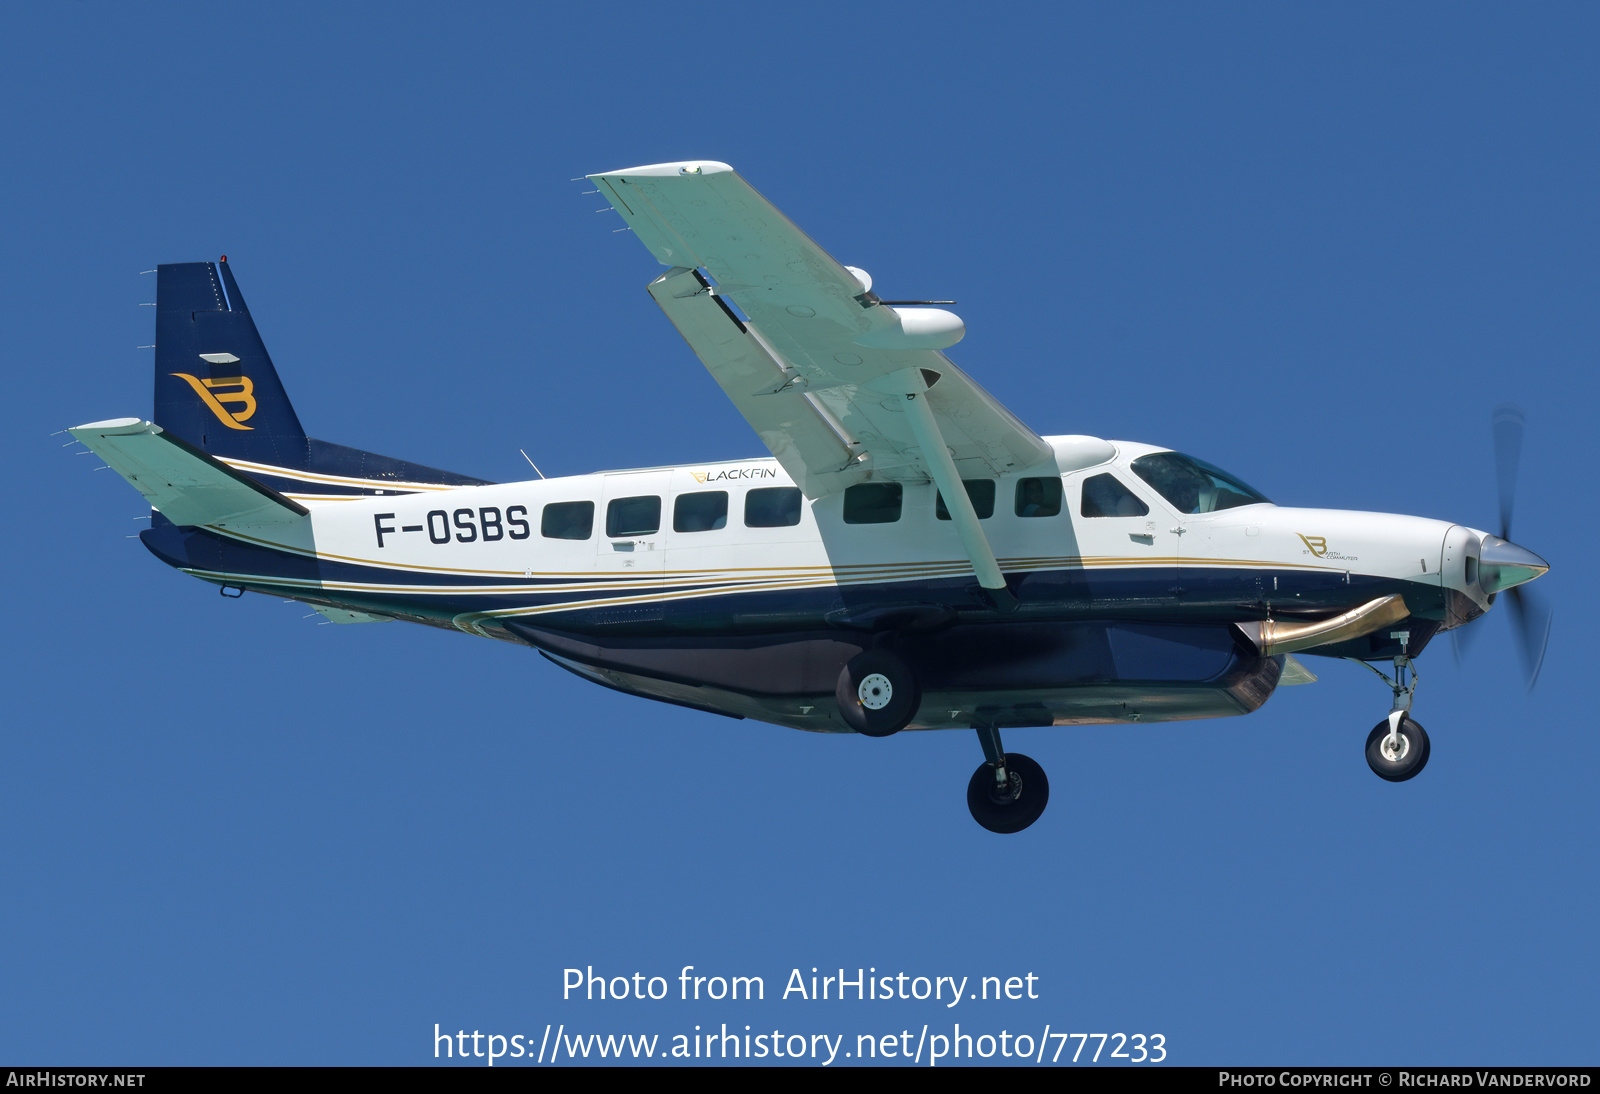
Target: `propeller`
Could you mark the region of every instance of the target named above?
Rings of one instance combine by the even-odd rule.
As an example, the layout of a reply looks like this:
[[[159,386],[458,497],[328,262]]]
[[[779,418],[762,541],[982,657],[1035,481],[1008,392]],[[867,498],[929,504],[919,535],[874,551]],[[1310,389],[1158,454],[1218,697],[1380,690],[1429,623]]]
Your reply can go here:
[[[1493,431],[1499,498],[1500,520],[1499,539],[1510,542],[1517,480],[1525,422],[1525,417],[1521,409],[1508,403],[1496,408],[1493,418]],[[1542,599],[1519,584],[1507,589],[1516,640],[1527,676],[1529,691],[1536,683],[1547,649],[1553,613]],[[1485,546],[1483,563],[1488,564],[1496,546]]]
[[[1493,431],[1500,514],[1500,537],[1509,541],[1515,498],[1516,482],[1520,461],[1520,455],[1525,424],[1525,416],[1521,409],[1511,404],[1501,404],[1493,413]]]

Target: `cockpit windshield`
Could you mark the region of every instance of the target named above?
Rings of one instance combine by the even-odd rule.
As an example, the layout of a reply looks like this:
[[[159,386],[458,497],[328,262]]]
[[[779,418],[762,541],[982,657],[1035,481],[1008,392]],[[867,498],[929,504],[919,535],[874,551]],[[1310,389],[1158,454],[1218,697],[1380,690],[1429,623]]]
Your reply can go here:
[[[1183,514],[1200,514],[1257,503],[1269,503],[1267,498],[1237,478],[1206,462],[1174,451],[1147,454],[1131,463],[1132,470]]]

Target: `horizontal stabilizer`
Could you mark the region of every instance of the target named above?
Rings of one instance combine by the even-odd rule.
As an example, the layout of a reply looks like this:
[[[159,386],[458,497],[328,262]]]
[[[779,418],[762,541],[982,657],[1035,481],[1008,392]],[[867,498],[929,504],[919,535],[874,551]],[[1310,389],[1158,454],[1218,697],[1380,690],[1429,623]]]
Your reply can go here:
[[[176,525],[191,526],[217,525],[252,526],[294,523],[306,517],[307,508],[232,468],[154,424],[135,418],[122,418],[71,428],[70,433],[131,483],[161,514]]]

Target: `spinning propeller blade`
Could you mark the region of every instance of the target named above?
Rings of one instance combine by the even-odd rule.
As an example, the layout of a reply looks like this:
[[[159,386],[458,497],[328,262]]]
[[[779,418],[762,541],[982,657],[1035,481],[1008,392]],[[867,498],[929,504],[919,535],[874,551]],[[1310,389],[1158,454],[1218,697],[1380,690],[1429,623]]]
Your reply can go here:
[[[1529,692],[1534,688],[1547,650],[1553,613],[1539,600],[1530,594],[1520,585],[1508,591],[1518,645],[1527,675]]]
[[[1472,650],[1476,642],[1476,631],[1467,626],[1458,626],[1449,631],[1453,656],[1456,664],[1461,665],[1471,656]]]
[[[1493,429],[1500,512],[1500,538],[1509,541],[1510,537],[1525,420],[1522,410],[1514,405],[1504,404],[1494,410]],[[1517,642],[1531,691],[1537,680],[1547,648],[1553,613],[1520,584],[1507,590]],[[1457,653],[1465,654],[1465,640],[1457,639]]]
[[[1515,405],[1503,404],[1495,409],[1493,420],[1493,431],[1500,512],[1500,538],[1510,540],[1510,536],[1516,485],[1525,420],[1523,412]]]

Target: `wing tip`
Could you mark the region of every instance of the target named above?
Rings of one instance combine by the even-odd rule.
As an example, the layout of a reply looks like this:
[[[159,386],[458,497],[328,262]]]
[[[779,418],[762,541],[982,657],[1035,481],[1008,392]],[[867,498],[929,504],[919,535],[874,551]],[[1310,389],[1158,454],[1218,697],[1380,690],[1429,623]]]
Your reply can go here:
[[[104,435],[123,435],[145,432],[150,424],[142,419],[134,417],[125,417],[93,422],[70,428],[69,431],[75,435],[81,433],[88,433]]]
[[[706,160],[691,160],[640,166],[596,173],[586,176],[591,180],[603,177],[629,176],[634,177],[667,177],[722,174],[734,173],[733,168],[726,163]]]

